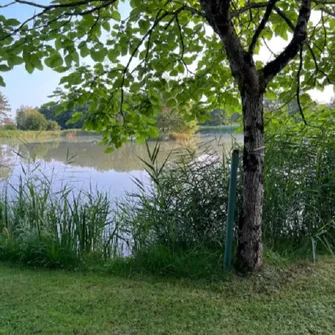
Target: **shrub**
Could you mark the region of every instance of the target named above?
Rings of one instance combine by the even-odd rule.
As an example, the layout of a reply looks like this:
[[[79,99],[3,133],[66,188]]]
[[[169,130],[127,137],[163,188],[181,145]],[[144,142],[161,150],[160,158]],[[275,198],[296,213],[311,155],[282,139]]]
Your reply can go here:
[[[17,130],[17,126],[14,124],[6,124],[3,126],[4,130],[10,130],[12,131]]]
[[[46,130],[49,131],[56,131],[61,129],[59,125],[56,121],[48,121],[47,124]]]
[[[48,122],[44,116],[36,110],[32,108],[22,106],[17,112],[16,120],[17,124],[17,128],[21,130],[32,130],[34,131],[43,130],[47,128]]]
[[[162,134],[166,134],[177,133],[181,133],[185,134],[189,136],[193,134],[197,129],[197,124],[194,120],[192,121],[187,121],[182,117],[180,113],[172,110],[172,108],[164,107],[160,112],[157,117],[157,126]]]

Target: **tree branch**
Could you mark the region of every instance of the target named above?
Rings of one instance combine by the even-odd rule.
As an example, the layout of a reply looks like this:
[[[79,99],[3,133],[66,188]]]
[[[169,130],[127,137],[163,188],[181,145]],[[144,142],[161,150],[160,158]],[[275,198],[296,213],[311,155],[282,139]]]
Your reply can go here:
[[[307,37],[307,27],[311,12],[311,0],[301,0],[301,2],[298,19],[294,31],[292,39],[283,52],[279,54],[277,58],[265,65],[263,69],[259,71],[260,74],[263,79],[264,89],[269,82],[296,56]]]
[[[245,71],[245,65],[247,53],[245,51],[242,46],[239,38],[232,23],[230,9],[231,1],[229,0],[214,1],[210,0],[199,0],[206,14],[207,21],[218,35],[222,41],[224,45],[230,65],[233,76],[241,88],[243,82],[243,78],[246,74]],[[251,56],[249,60],[252,61]]]
[[[248,52],[252,55],[254,51],[254,49],[261,34],[265,27],[267,22],[269,19],[273,9],[275,5],[278,0],[270,0],[267,6],[264,16],[256,30],[253,36]]]
[[[43,8],[43,10],[35,14],[21,23],[18,27],[14,29],[6,35],[0,38],[0,41],[12,36],[18,33],[22,30],[24,26],[35,20],[50,11],[57,8],[68,8],[73,10],[77,8],[78,6],[90,4],[98,0],[86,0],[69,3],[64,4],[52,5],[42,5],[34,3],[29,1],[21,0],[16,0],[9,4],[10,5],[17,3],[28,5],[39,8]],[[116,0],[101,0],[104,2],[98,6],[91,8],[81,12],[65,12],[60,15],[55,19],[59,19],[62,17],[69,17],[82,16],[86,15],[91,14],[96,11],[100,12],[100,9],[107,7],[112,4],[116,2]],[[30,30],[38,29],[41,27],[34,27]]]
[[[268,1],[266,2],[250,3],[247,5],[239,9],[235,10],[231,12],[231,18],[236,17],[252,9],[256,9],[263,8],[268,6],[269,2]]]
[[[50,10],[60,8],[77,8],[78,6],[85,5],[89,5],[93,3],[100,3],[99,7],[100,6],[105,4],[109,5],[110,4],[110,0],[99,0],[101,1],[95,0],[88,0],[74,1],[67,3],[65,3],[46,5],[39,4],[32,1],[24,0],[15,0],[12,4],[16,3],[21,4],[27,5],[33,7],[42,9],[46,10]]]

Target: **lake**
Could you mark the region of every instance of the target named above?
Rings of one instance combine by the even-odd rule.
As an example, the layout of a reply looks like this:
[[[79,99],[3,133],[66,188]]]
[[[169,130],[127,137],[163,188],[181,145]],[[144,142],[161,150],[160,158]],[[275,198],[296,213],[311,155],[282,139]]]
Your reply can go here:
[[[144,164],[140,159],[148,160],[146,144],[139,145],[134,142],[127,143],[121,148],[110,154],[104,154],[104,147],[98,146],[99,136],[79,136],[71,138],[59,138],[50,140],[36,141],[32,143],[24,143],[19,140],[0,140],[0,180],[3,185],[9,184],[15,186],[21,176],[35,176],[52,180],[53,190],[56,191],[66,184],[72,186],[74,190],[85,190],[96,189],[110,193],[111,198],[120,198],[127,192],[134,190],[133,177],[144,179],[147,175],[144,168]],[[197,136],[187,143],[181,143],[170,141],[160,143],[160,149],[159,162],[163,162],[172,151],[172,158],[181,153],[186,146],[198,147],[200,153],[206,147],[219,153],[228,152],[234,143],[241,143],[242,139],[240,135],[233,137],[228,135],[214,138],[210,136],[203,137]],[[149,141],[149,146],[152,150],[156,143]]]

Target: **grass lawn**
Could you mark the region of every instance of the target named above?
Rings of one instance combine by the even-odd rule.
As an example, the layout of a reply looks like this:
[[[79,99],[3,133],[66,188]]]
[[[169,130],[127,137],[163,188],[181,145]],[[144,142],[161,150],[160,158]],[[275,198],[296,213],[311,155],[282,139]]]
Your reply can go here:
[[[209,283],[148,277],[125,278],[102,274],[39,270],[15,267],[0,263],[0,334],[195,334],[260,334],[335,334],[335,260],[327,258],[322,260],[316,265],[298,265],[282,270],[267,269],[263,273],[248,279],[243,279],[233,276],[224,282]]]

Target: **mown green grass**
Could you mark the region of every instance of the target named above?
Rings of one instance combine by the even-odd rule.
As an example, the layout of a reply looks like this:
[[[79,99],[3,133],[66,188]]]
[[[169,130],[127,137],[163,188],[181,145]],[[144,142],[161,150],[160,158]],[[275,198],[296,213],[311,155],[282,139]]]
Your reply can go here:
[[[317,265],[298,265],[284,269],[268,269],[252,278],[244,279],[232,276],[223,281],[214,283],[187,281],[149,277],[123,278],[101,274],[38,270],[15,267],[0,263],[0,334],[186,334],[296,334],[334,334],[335,324],[335,259],[322,259]]]

